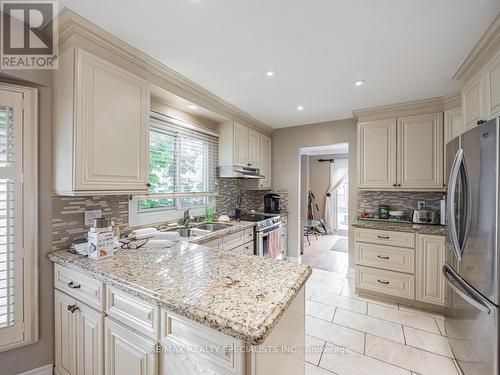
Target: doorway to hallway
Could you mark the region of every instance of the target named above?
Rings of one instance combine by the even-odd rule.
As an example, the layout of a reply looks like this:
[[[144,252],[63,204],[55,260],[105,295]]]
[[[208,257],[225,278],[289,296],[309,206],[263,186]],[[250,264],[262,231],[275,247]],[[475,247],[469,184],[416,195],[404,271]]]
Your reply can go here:
[[[321,269],[338,273],[346,274],[348,270],[348,248],[349,198],[348,157],[348,143],[334,145],[302,148],[301,153],[301,216],[304,227],[304,236],[302,258],[302,263]]]

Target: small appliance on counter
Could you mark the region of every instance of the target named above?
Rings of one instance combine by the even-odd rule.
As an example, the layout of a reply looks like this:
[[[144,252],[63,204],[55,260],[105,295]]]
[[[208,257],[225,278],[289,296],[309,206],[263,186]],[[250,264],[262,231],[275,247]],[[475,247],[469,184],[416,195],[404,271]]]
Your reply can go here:
[[[88,257],[91,259],[97,260],[106,258],[112,256],[114,252],[114,240],[113,231],[109,220],[105,218],[94,218],[92,224],[88,233]]]
[[[439,224],[439,221],[438,216],[436,211],[432,210],[420,209],[418,209],[413,211],[413,217],[412,219],[413,223],[422,224]]]
[[[269,193],[271,194],[266,194],[264,197],[264,212],[268,214],[279,214],[280,210],[280,196],[279,194]]]

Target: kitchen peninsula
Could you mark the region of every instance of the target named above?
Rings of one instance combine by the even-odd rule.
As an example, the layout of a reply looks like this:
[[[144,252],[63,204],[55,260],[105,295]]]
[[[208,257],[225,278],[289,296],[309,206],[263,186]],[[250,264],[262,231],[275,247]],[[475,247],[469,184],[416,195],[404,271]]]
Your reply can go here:
[[[309,266],[213,249],[181,240],[168,249],[145,248],[117,251],[113,257],[96,262],[67,251],[56,251],[48,256],[55,263],[56,313],[56,336],[62,336],[61,347],[56,348],[56,362],[62,366],[102,366],[107,374],[258,374],[304,374],[304,283],[312,272]],[[74,373],[71,368],[56,368],[56,373]],[[72,340],[80,347],[72,353]],[[283,353],[281,347],[299,351]],[[71,355],[77,356],[81,360],[72,360]],[[269,350],[279,350],[270,355]],[[104,345],[104,356],[101,349]]]

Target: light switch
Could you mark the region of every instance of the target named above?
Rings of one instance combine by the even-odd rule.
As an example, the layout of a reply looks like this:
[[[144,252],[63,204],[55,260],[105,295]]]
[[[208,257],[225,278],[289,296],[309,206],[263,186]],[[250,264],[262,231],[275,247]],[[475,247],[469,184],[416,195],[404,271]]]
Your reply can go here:
[[[95,218],[101,218],[102,216],[102,210],[98,209],[96,210],[89,210],[85,211],[84,225],[89,226],[92,224],[92,220]]]

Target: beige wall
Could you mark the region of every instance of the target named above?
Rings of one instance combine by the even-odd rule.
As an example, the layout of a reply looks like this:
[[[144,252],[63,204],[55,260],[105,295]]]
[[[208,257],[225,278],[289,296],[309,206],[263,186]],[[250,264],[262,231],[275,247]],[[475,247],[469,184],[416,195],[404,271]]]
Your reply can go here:
[[[273,187],[287,189],[289,196],[289,225],[288,248],[290,257],[298,257],[300,244],[302,239],[302,229],[299,222],[300,212],[300,148],[308,146],[319,146],[345,142],[349,143],[349,214],[351,218],[355,217],[357,204],[356,199],[356,123],[354,119],[341,120],[279,129],[273,132]],[[354,242],[352,234],[349,238],[349,265],[353,265],[353,256]]]
[[[46,253],[50,251],[52,246],[52,234],[51,223],[52,219],[51,182],[51,130],[52,126],[51,89],[51,72],[45,71],[1,71],[0,80],[4,81],[9,78],[18,80],[17,85],[21,79],[31,86],[39,87],[39,230],[39,335],[39,343],[0,353],[0,374],[5,375],[12,375],[49,364],[54,362],[53,289],[53,267],[51,262],[47,260]]]

